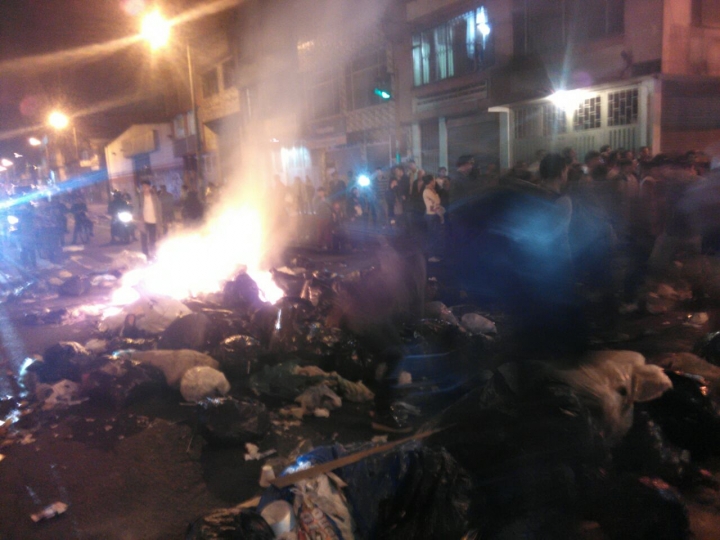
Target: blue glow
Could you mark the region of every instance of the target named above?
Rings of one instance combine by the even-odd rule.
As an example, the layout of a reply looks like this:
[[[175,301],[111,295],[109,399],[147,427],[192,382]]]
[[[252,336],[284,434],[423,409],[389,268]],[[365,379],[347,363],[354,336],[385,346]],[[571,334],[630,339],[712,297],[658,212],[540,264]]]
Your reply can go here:
[[[69,192],[107,180],[107,175],[106,171],[102,170],[79,176],[61,183],[57,186],[57,191],[53,192],[48,190],[39,190],[16,197],[12,197],[0,202],[0,210],[4,210],[14,206],[27,204],[52,195],[53,193],[58,194],[65,192]]]

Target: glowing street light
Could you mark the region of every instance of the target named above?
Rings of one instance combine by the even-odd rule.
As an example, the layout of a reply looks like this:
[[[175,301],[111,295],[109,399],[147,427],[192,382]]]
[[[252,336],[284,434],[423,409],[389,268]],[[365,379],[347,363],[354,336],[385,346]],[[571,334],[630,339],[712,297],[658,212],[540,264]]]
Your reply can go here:
[[[39,146],[43,143],[40,140],[34,137],[32,137],[28,139],[28,143],[32,146]]]
[[[579,106],[583,101],[589,97],[589,92],[581,89],[574,90],[558,90],[547,98],[557,107],[562,110],[571,111]]]
[[[140,34],[142,38],[148,42],[153,50],[160,48],[166,45],[169,40],[171,23],[163,17],[160,12],[156,10],[144,16],[142,20]]]
[[[0,164],[4,167],[10,167],[14,164],[13,163],[11,160],[4,158],[3,157],[1,161],[0,159]]]
[[[48,124],[52,127],[59,130],[66,128],[69,124],[69,118],[64,114],[58,111],[52,112],[48,118]]]

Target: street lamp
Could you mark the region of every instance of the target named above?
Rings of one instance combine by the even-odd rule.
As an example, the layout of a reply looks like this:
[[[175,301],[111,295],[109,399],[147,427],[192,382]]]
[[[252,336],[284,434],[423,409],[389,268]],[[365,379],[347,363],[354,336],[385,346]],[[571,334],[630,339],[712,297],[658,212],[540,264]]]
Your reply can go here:
[[[28,140],[28,143],[32,146],[40,146],[42,143],[43,142],[34,137],[30,137]]]
[[[164,18],[159,11],[154,11],[145,15],[142,20],[140,36],[148,42],[152,50],[155,50],[166,45],[169,40],[172,23]],[[205,186],[201,163],[202,151],[202,135],[198,119],[198,113],[196,100],[191,49],[189,41],[186,44],[186,51],[191,105],[193,116],[194,131],[196,136],[195,157],[197,180],[200,182],[202,189],[201,197],[204,197]]]
[[[57,130],[63,130],[70,124],[70,120],[67,115],[61,112],[57,111],[53,111],[48,118],[48,124],[52,127]],[[76,129],[75,125],[73,123],[72,127],[75,152],[75,159],[79,161],[79,153],[77,136]]]

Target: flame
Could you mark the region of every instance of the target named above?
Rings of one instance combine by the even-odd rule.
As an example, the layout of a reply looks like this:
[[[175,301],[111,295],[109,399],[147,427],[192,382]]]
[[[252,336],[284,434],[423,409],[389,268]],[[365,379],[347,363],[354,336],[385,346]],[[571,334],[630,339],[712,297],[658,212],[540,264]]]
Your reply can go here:
[[[202,229],[166,239],[158,246],[155,261],[148,266],[131,271],[123,276],[122,286],[113,293],[112,305],[127,305],[139,299],[142,293],[169,297],[178,300],[219,291],[225,282],[243,269],[255,280],[266,301],[275,302],[283,296],[283,291],[276,286],[270,273],[259,268],[265,252],[263,247],[265,238],[261,213],[250,205],[237,208],[227,208]]]

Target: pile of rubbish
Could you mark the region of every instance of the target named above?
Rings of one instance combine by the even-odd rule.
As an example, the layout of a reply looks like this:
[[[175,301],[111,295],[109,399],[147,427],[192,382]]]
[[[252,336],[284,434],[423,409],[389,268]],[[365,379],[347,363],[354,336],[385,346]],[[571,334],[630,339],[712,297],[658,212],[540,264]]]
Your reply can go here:
[[[182,302],[145,295],[99,325],[97,335],[87,343],[58,343],[26,366],[22,383],[43,410],[71,407],[87,401],[119,409],[160,391],[193,403],[199,433],[209,445],[247,447],[246,461],[267,459],[259,447],[278,418],[297,422],[309,417],[328,418],[347,402],[364,404],[367,415],[379,391],[390,381],[395,401],[390,409],[399,426],[413,416],[416,434],[396,442],[321,446],[292,459],[274,458],[264,464],[260,485],[266,487],[259,501],[216,511],[190,524],[187,539],[241,538],[330,539],[421,538],[569,538],[590,521],[608,538],[676,539],[689,537],[689,518],[682,494],[688,489],[719,489],[711,474],[702,468],[708,459],[720,455],[720,417],[713,402],[720,387],[720,335],[707,335],[694,350],[665,355],[650,366],[641,354],[629,351],[592,351],[571,367],[544,362],[499,362],[494,353],[504,336],[499,320],[473,305],[447,306],[436,299],[423,305],[424,287],[437,288],[437,282],[404,267],[400,256],[386,256],[380,266],[339,275],[301,260],[273,273],[285,296],[274,304],[264,301],[256,283],[243,271],[226,283],[223,292]],[[658,288],[658,298],[682,302],[688,292]],[[424,316],[412,317],[419,300]],[[388,349],[401,359],[394,363]]]

